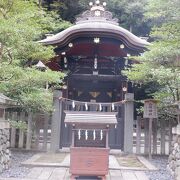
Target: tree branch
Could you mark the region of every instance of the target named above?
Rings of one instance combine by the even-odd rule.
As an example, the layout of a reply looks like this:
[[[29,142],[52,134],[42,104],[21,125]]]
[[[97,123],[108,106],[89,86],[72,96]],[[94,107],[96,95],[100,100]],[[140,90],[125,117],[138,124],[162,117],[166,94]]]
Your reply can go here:
[[[2,54],[2,57],[5,56],[6,53],[9,60],[10,60],[8,64],[9,65],[12,63],[13,59],[12,55],[11,50],[10,48],[6,48],[5,52]]]
[[[174,93],[173,89],[169,83],[168,81],[167,84],[167,85],[171,92],[173,97],[173,100],[176,101],[176,97]]]
[[[10,75],[12,76],[8,78],[0,77],[0,82],[5,82],[11,80],[14,76],[15,75]]]

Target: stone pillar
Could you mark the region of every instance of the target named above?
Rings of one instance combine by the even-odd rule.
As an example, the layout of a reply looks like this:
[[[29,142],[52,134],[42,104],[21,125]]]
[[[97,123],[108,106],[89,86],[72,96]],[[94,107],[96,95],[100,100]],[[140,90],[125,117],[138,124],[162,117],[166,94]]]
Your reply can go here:
[[[132,93],[129,93],[125,94],[125,111],[124,128],[124,152],[127,153],[132,153],[133,151],[133,129],[134,113],[134,94]]]
[[[49,119],[50,117],[48,113],[45,113],[44,126],[43,124],[44,129],[43,136],[44,141],[43,144],[43,150],[46,151],[47,151],[47,145],[48,135],[48,131]]]
[[[32,137],[33,131],[32,122],[33,116],[32,112],[29,112],[28,115],[28,125],[27,129],[26,144],[26,150],[30,150],[31,149]]]
[[[19,148],[23,148],[24,144],[24,130],[20,129],[19,132],[19,139],[18,146]],[[23,122],[25,122],[25,112],[21,112],[20,115],[20,120]]]
[[[10,166],[10,158],[11,154],[9,148],[10,144],[9,139],[10,130],[9,132],[10,127],[9,123],[6,121],[0,121],[0,173],[4,170],[9,168]]]
[[[168,168],[171,172],[175,179],[175,180],[179,180],[180,178],[180,124],[178,124],[176,128],[175,126],[172,130],[172,134],[173,132],[174,139],[172,143],[172,150],[169,157],[168,164]]]
[[[54,93],[53,97],[53,101],[54,111],[52,115],[52,119],[51,134],[51,146],[50,150],[51,152],[55,152],[59,150],[60,148],[61,131],[61,127],[62,111],[62,101],[58,98],[61,97],[62,97],[62,91],[58,90],[55,90]]]

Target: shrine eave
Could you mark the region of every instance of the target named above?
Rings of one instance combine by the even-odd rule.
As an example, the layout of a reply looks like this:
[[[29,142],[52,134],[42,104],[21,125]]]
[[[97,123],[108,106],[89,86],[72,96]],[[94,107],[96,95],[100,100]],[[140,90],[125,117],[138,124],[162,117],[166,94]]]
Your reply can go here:
[[[8,107],[18,106],[17,102],[13,100],[1,93],[0,94],[0,107],[2,107],[2,106],[7,108]]]
[[[100,21],[98,22],[89,22],[77,24],[68,28],[57,34],[46,38],[46,39],[39,41],[41,43],[45,45],[53,45],[64,46],[66,45],[73,40],[79,37],[110,37],[115,38],[121,41],[128,47],[134,49],[143,49],[150,45],[150,43],[145,40],[138,37],[133,34],[127,30],[117,25],[110,23]]]

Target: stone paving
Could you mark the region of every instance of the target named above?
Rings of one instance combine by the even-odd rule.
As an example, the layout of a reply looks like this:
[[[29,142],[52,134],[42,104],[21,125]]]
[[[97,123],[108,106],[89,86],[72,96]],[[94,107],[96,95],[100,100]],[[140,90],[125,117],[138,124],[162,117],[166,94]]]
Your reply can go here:
[[[65,153],[65,155],[64,155],[60,153],[55,154],[47,153],[38,153],[40,154],[36,154],[26,161],[21,164],[24,165],[31,167],[31,169],[29,173],[24,177],[26,178],[0,178],[0,180],[70,180],[69,168],[70,162],[70,155],[69,153]],[[110,155],[109,158],[109,173],[107,176],[107,180],[149,180],[145,173],[145,171],[150,170],[157,170],[150,162],[143,157],[138,157],[137,155],[137,159],[143,164],[143,167],[127,167],[120,165],[118,161],[117,160],[116,155]],[[131,160],[133,159],[130,155]]]
[[[70,180],[69,168],[62,168],[44,167],[33,167],[31,171],[26,177],[26,178],[21,179],[19,178],[0,178],[0,180]],[[149,180],[148,178],[143,171],[122,170],[110,170],[108,175],[107,176],[107,180]]]

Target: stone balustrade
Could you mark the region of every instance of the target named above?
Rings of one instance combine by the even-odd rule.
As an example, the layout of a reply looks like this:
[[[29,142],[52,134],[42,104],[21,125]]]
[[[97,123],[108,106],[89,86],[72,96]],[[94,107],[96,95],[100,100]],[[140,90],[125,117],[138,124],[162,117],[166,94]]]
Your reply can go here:
[[[177,127],[172,128],[172,132],[174,137],[173,139],[172,146],[172,150],[169,157],[168,168],[171,172],[175,179],[176,180],[180,180],[180,124],[178,124]]]
[[[10,160],[11,154],[9,148],[10,144],[9,140],[9,136],[10,132],[9,133],[10,126],[8,122],[6,121],[0,121],[0,173],[4,170],[9,168],[10,166]]]

